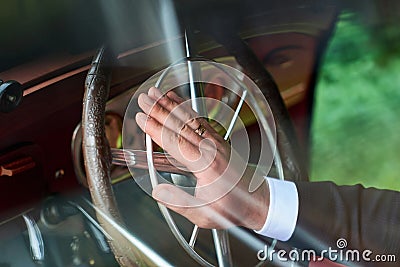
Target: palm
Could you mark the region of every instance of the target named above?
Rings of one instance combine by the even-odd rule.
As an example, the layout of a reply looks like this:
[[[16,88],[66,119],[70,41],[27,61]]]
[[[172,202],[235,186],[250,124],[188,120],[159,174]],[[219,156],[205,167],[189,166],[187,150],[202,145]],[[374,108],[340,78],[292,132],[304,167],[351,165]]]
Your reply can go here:
[[[244,160],[230,146],[204,119],[199,117],[182,99],[172,92],[162,95],[158,89],[150,88],[148,95],[142,94],[138,98],[139,104],[145,114],[138,112],[136,119],[139,127],[149,135],[161,147],[177,160],[188,168],[197,178],[196,190],[194,197],[171,185],[165,184],[158,185],[153,191],[153,197],[175,211],[185,216],[194,223],[204,228],[224,228],[234,225],[240,225],[255,229],[266,219],[266,187],[265,183],[256,192],[249,193],[249,183],[254,173],[246,164]]]

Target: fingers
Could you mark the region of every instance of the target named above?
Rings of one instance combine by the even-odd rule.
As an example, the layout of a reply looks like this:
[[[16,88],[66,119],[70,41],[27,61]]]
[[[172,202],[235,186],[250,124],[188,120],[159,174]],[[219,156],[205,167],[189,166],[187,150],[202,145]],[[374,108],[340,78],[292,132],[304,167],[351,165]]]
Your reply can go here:
[[[214,138],[215,136],[218,141],[224,141],[222,137],[211,127],[205,118],[199,117],[198,117],[196,112],[191,109],[190,105],[190,101],[188,101],[184,104],[186,104],[186,109],[190,111],[192,115],[192,118],[197,118],[195,119],[199,122],[190,125],[193,130],[194,128],[194,130],[198,128],[200,124],[206,128],[208,132],[208,134],[213,136]],[[182,104],[185,100],[177,95],[174,91],[170,91],[166,93],[166,96],[171,100],[179,104]],[[153,87],[149,89],[149,95],[160,95],[161,93],[157,88]],[[164,106],[163,104],[165,103],[161,102],[160,104]],[[204,137],[207,138],[207,136]],[[159,93],[156,92],[158,91]]]
[[[196,113],[191,109],[189,101],[183,102],[185,101],[174,93],[175,92],[170,91],[166,94],[163,95],[160,90],[154,87],[150,88],[148,93],[148,97],[152,99],[162,108],[169,113],[174,113],[172,114],[184,123],[192,124],[192,126],[195,130],[198,126],[198,122],[197,124],[193,124],[193,118],[198,117]],[[154,110],[150,111],[154,113],[158,113],[158,108],[154,106]],[[140,97],[144,98],[146,95],[144,94],[139,96],[139,106],[141,101]],[[154,114],[147,113],[152,116]],[[168,97],[172,95],[172,98]]]
[[[176,187],[172,185],[168,184],[160,184],[153,189],[152,196],[158,201],[163,204],[170,209],[180,214],[188,219],[193,223],[197,225],[202,228],[212,228],[216,229],[221,228],[226,228],[232,226],[232,223],[219,214],[219,213],[212,209],[210,205],[205,205],[205,202],[200,199],[196,198]]]
[[[145,94],[141,94],[138,99],[139,106],[144,112],[157,121],[172,131],[176,133],[181,135],[188,140],[191,140],[194,144],[198,144],[202,139],[199,135],[195,133],[195,129],[201,124],[195,120],[194,120],[192,115],[184,110],[184,108],[176,108],[177,104],[166,97],[158,98],[161,99],[157,102]],[[164,102],[164,106],[167,106],[167,108],[163,107],[160,102]],[[172,109],[172,113],[170,110],[167,109]]]
[[[153,87],[149,89],[148,95],[145,94],[141,94],[138,99],[138,103],[140,107],[144,112],[160,122],[162,124],[179,134],[183,134],[184,137],[198,145],[201,140],[196,135],[195,130],[202,126],[207,130],[202,136],[202,138],[211,138],[218,144],[225,142],[221,136],[212,128],[204,118],[199,117],[197,113],[191,108],[191,101],[185,101],[172,91],[170,91],[163,95],[159,89]],[[183,133],[179,133],[182,129]]]
[[[137,114],[136,119],[139,126],[143,131],[150,135],[153,140],[175,158],[183,164],[187,166],[189,170],[196,173],[201,172],[211,165],[217,153],[220,149],[224,149],[224,155],[230,151],[225,148],[225,142],[206,121],[198,116],[190,107],[190,101],[185,101],[181,98],[171,91],[164,95],[157,89],[153,87],[149,89],[148,95],[143,93],[139,95],[138,102],[139,106],[148,116],[142,113]],[[205,127],[206,131],[196,131],[201,127]]]
[[[158,100],[162,97],[163,97],[163,95],[160,90],[155,87],[151,87],[149,90],[148,95],[153,98],[153,99]],[[177,95],[176,93],[172,91],[168,91],[165,95],[173,101],[179,104],[183,103],[185,100]]]
[[[183,164],[187,165],[188,167],[191,162],[196,160],[201,157],[199,148],[180,135],[164,126],[159,122],[143,113],[137,113],[136,118],[137,123],[140,128],[149,135],[156,144],[163,148],[176,159]]]
[[[182,135],[171,130],[156,120],[151,117],[147,116],[143,113],[137,113],[136,120],[139,127],[151,137],[153,141],[163,148],[172,156],[181,163],[185,165],[191,172],[196,173],[202,172],[208,168],[214,159],[217,151],[214,143],[204,139],[200,143],[196,145],[191,142]]]
[[[171,91],[170,90],[167,94],[168,97],[174,101],[180,104],[180,103],[184,102],[184,99],[178,96],[175,92]]]

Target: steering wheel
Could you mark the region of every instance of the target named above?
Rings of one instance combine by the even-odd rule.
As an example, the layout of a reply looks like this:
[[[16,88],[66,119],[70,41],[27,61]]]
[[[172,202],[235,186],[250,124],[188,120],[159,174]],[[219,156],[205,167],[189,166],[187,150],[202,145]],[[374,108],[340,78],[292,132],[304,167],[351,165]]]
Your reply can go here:
[[[118,208],[111,184],[110,173],[110,168],[112,160],[111,151],[105,136],[104,123],[106,102],[108,98],[111,76],[111,69],[113,58],[110,51],[105,48],[101,48],[95,57],[93,61],[85,82],[85,92],[83,104],[82,126],[83,140],[83,155],[90,194],[95,207],[98,220],[100,224],[110,236],[109,242],[117,261],[121,266],[154,265],[154,262],[124,235],[124,223]],[[278,116],[284,116],[277,107],[271,106],[273,115],[278,114],[277,125],[278,152],[275,161],[278,171],[279,178],[283,179],[287,174],[296,180],[303,179],[299,174],[300,165],[293,159],[294,151],[288,150],[291,146],[285,130],[279,120],[287,122],[287,118],[284,120]],[[204,266],[213,266],[209,262],[197,254],[192,245],[183,238],[166,208],[160,204],[161,210],[171,230],[182,246],[197,262]],[[246,61],[257,77],[250,77],[255,80],[257,85],[261,82],[262,88],[272,88],[274,83],[271,77],[259,71],[250,57],[246,56],[248,52],[241,42],[237,43],[242,49],[239,55],[235,55],[238,62]],[[230,264],[231,257],[226,232],[212,230],[215,240],[220,240],[214,244],[218,253],[224,254],[218,260],[219,265]],[[268,97],[268,90],[261,92]],[[152,149],[148,145],[147,149],[150,154]],[[259,79],[256,75],[261,75],[264,79]],[[268,83],[268,87],[264,87],[264,83]],[[147,144],[151,143],[149,137]],[[147,157],[151,163],[152,158]],[[234,51],[238,51],[236,46]]]
[[[131,244],[118,228],[124,225],[123,221],[118,209],[111,184],[110,176],[111,156],[110,148],[107,140],[105,136],[105,107],[108,96],[111,74],[111,55],[107,54],[109,51],[105,49],[101,49],[93,60],[85,82],[85,92],[83,104],[82,129],[82,133],[83,143],[82,147],[88,184],[92,200],[96,208],[96,214],[100,224],[110,236],[109,243],[117,261],[122,266],[136,266],[143,262],[152,262],[136,248]]]

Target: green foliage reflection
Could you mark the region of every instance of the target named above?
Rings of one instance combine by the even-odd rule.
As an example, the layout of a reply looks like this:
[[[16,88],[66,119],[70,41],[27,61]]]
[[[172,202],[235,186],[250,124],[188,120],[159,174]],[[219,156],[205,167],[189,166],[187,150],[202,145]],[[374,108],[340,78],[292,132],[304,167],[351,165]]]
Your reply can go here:
[[[388,25],[366,26],[353,13],[344,13],[341,17],[336,30],[325,57],[316,91],[315,106],[312,130],[312,161],[311,180],[333,180],[339,184],[350,184],[361,183],[367,186],[400,190],[400,81],[400,60],[398,48],[393,43],[399,43],[400,31]]]

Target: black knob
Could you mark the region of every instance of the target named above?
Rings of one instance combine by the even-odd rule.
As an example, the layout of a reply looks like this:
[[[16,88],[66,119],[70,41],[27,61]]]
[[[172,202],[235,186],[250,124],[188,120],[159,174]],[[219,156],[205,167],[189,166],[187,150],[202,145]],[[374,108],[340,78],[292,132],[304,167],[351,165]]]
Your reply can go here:
[[[16,81],[10,80],[11,81],[2,82],[0,79],[0,112],[6,113],[10,112],[16,108],[21,102],[23,95],[22,85]]]
[[[41,212],[41,216],[42,222],[46,224],[47,225],[56,225],[67,219],[69,217],[78,214],[79,212],[76,208],[63,199],[58,197],[59,198],[53,197],[49,197],[44,201]]]

